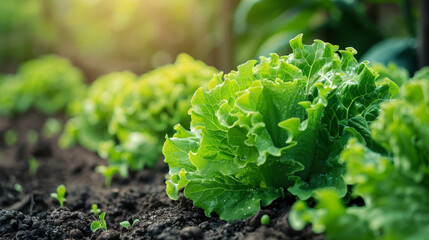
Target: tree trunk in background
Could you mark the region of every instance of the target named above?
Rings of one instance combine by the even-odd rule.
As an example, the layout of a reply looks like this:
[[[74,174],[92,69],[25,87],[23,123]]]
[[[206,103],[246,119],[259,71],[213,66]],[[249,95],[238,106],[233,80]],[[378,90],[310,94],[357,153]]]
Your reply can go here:
[[[419,63],[420,67],[427,66],[429,66],[429,0],[422,0],[420,10],[421,8],[421,19],[419,33],[419,45],[418,49]]]

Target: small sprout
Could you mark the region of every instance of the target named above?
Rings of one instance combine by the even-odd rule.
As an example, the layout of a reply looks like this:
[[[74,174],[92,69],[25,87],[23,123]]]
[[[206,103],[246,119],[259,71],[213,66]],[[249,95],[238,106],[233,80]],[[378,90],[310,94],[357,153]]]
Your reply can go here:
[[[5,141],[8,146],[12,146],[13,145],[17,142],[18,138],[18,134],[16,130],[14,129],[10,129],[6,131],[4,138]]]
[[[29,166],[29,170],[31,175],[36,175],[39,164],[35,157],[34,158],[33,156],[28,159]]]
[[[96,167],[96,172],[100,173],[101,174],[105,177],[105,186],[108,187],[111,185],[111,181],[114,175],[115,174],[119,172],[119,167],[111,165],[112,166],[106,166],[102,165]]]
[[[93,213],[95,217],[99,217],[98,216],[101,211],[102,210],[98,209],[98,205],[96,204],[92,204],[91,209],[92,207],[91,211],[90,209],[91,213]]]
[[[90,228],[92,232],[94,232],[98,230],[98,229],[102,229],[107,230],[107,226],[105,220],[105,218],[106,212],[103,212],[103,213],[99,215],[99,221],[95,221],[91,223]]]
[[[120,225],[128,230],[130,226],[135,224],[139,222],[140,221],[139,219],[135,219],[131,225],[129,221],[124,221],[120,222]]]
[[[51,193],[51,197],[52,197],[58,200],[60,204],[60,207],[63,207],[63,202],[67,200],[64,198],[66,193],[66,189],[64,185],[62,184],[57,187],[57,193]]]
[[[34,130],[29,130],[26,135],[26,139],[29,144],[35,144],[37,142],[38,138],[38,133]]]
[[[23,190],[23,188],[21,184],[15,183],[14,185],[14,189],[18,192],[22,192]]]
[[[270,221],[270,217],[266,214],[264,214],[261,218],[261,224],[264,225],[269,225]]]
[[[44,137],[49,138],[53,137],[56,134],[61,131],[61,129],[62,125],[60,121],[54,118],[48,118],[46,122],[44,126],[43,125],[42,133]]]

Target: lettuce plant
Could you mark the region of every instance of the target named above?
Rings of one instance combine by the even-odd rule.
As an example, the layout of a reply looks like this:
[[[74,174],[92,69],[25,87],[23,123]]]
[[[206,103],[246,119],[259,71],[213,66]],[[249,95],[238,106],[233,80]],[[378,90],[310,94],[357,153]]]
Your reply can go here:
[[[82,73],[76,68],[66,59],[52,55],[48,55],[37,59],[31,60],[20,66],[16,75],[12,75],[0,77],[0,87],[2,90],[2,94],[0,97],[0,115],[10,116],[23,113],[32,108],[44,114],[53,114],[61,110],[67,109],[70,103],[74,101],[81,96],[85,91]]]
[[[108,159],[111,164],[125,164],[133,169],[137,170],[141,169],[146,165],[153,166],[159,159],[161,155],[162,141],[165,135],[173,133],[173,126],[179,122],[185,126],[189,126],[190,118],[187,113],[190,106],[190,100],[196,89],[202,86],[206,86],[217,70],[204,64],[203,62],[192,59],[189,55],[182,54],[177,57],[176,63],[158,68],[141,76],[135,83],[132,88],[123,90],[123,97],[113,113],[112,119],[109,123],[109,133],[115,135],[115,139],[111,139],[100,144],[98,149],[101,156]]]
[[[214,212],[227,221],[246,218],[256,213],[261,205],[265,206],[286,193],[295,195],[301,199],[308,199],[314,191],[320,188],[329,187],[342,197],[346,194],[346,184],[343,179],[344,166],[338,162],[339,155],[350,137],[355,137],[375,151],[383,151],[372,139],[369,130],[370,123],[377,117],[380,103],[398,93],[398,86],[386,78],[376,82],[377,74],[369,67],[367,62],[358,63],[354,56],[356,52],[352,47],[337,53],[338,47],[318,40],[313,45],[303,45],[301,34],[290,41],[293,53],[282,57],[272,53],[269,58],[261,57],[259,63],[253,60],[239,66],[237,70],[225,75],[219,74],[212,79],[206,92],[202,87],[196,91],[192,100],[190,132],[180,125],[175,126],[176,134],[166,140],[163,149],[165,161],[170,167],[166,193],[173,199],[178,199],[178,190],[184,187],[184,195],[192,200],[196,206],[203,208],[207,216]]]
[[[98,149],[99,143],[107,140],[114,139],[114,133],[108,131],[110,122],[111,122],[115,108],[118,106],[124,96],[123,92],[133,88],[137,77],[136,75],[127,71],[122,72],[115,72],[99,77],[89,88],[85,98],[73,105],[72,114],[74,117],[67,122],[64,132],[59,141],[61,147],[66,148],[78,143],[87,149],[96,152]]]
[[[314,232],[326,232],[327,239],[388,239],[392,240],[407,239],[427,239],[429,232],[427,225],[429,221],[429,166],[429,75],[427,69],[425,77],[422,71],[416,77],[423,80],[407,82],[401,89],[401,94],[397,99],[383,104],[379,118],[372,125],[372,137],[389,151],[384,155],[376,152],[354,139],[350,140],[347,148],[341,155],[341,160],[345,162],[347,167],[345,178],[347,183],[353,185],[353,196],[363,198],[364,206],[352,206],[347,208],[342,202],[339,195],[329,190],[321,190],[316,194],[317,204],[314,209],[308,208],[304,202],[297,202],[293,207],[290,217],[291,225],[296,229],[301,229],[308,223],[312,223]]]

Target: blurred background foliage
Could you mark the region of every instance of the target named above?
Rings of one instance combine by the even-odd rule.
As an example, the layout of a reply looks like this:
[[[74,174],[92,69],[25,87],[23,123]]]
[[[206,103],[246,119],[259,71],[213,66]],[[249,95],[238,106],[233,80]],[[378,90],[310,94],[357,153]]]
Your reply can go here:
[[[391,61],[413,73],[417,69],[416,54],[420,3],[416,0],[243,0],[183,0],[179,1],[165,0],[2,0],[0,4],[0,72],[14,72],[19,64],[38,55],[53,53],[69,58],[74,64],[81,68],[90,81],[105,73],[127,69],[139,74],[173,61],[179,53],[184,52],[224,71],[229,71],[245,61],[274,52],[281,54],[290,53],[288,41],[299,33],[304,33],[304,41],[310,43],[316,38],[339,45],[342,49],[351,46],[358,50],[358,58],[386,64]]]

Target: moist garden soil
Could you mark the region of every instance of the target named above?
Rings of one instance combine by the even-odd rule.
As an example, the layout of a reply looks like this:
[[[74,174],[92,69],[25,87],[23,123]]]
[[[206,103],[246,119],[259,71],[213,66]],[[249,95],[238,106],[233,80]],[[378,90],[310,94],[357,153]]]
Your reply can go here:
[[[288,212],[294,199],[290,198],[275,201],[271,206],[261,209],[254,217],[241,221],[225,222],[213,214],[212,218],[206,217],[201,209],[193,206],[192,202],[181,195],[177,201],[170,200],[165,192],[165,176],[169,168],[161,159],[154,168],[130,173],[129,178],[114,177],[111,187],[104,187],[104,177],[95,172],[95,167],[107,163],[103,159],[79,146],[66,150],[60,149],[57,144],[58,135],[47,139],[40,133],[47,117],[33,112],[13,119],[0,118],[0,239],[174,239],[325,239],[320,235],[316,235],[308,228],[300,232],[294,231],[288,223]],[[93,203],[97,204],[102,212],[106,212],[107,231],[98,230],[94,234],[90,229],[90,223],[97,220],[90,210]],[[58,201],[49,195],[61,184],[65,184],[67,190],[65,206],[60,208]],[[7,146],[4,140],[5,131],[12,128],[19,132],[18,142],[11,146]],[[33,144],[27,142],[26,135],[29,130],[34,130],[40,134],[37,142]],[[35,157],[39,164],[36,174],[30,174],[28,160],[31,156]],[[141,220],[127,230],[118,224],[126,220],[131,222],[135,219]],[[272,220],[268,226],[261,225],[260,219],[263,214],[268,214]],[[53,116],[64,124],[65,120],[62,115]]]

